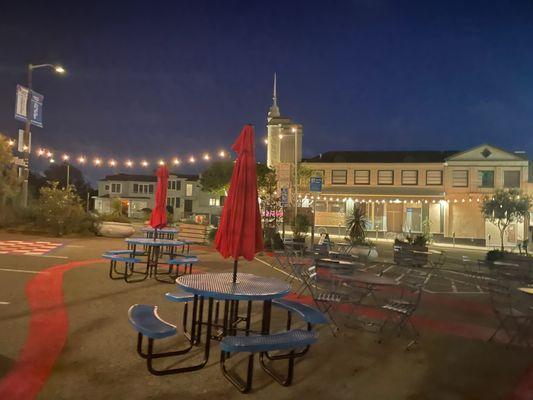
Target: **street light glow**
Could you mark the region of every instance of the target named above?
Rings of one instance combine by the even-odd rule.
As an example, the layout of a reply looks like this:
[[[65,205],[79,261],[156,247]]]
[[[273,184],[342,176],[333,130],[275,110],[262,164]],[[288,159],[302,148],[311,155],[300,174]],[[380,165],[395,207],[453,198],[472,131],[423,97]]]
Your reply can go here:
[[[70,157],[66,154],[62,154],[64,155],[62,157],[63,161],[68,161]]]
[[[53,67],[55,68],[54,69],[56,73],[62,74],[66,73],[66,71],[62,66],[58,65]]]

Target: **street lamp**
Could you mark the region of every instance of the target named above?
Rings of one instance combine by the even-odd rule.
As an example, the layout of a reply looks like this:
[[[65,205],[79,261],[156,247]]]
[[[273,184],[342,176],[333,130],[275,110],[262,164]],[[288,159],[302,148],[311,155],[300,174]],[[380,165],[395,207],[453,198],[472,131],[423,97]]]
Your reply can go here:
[[[23,141],[23,145],[27,150],[23,154],[24,162],[22,192],[22,202],[24,207],[26,207],[28,203],[28,187],[30,144],[29,136],[30,128],[30,108],[32,93],[32,76],[33,70],[41,68],[49,68],[59,74],[64,74],[66,71],[62,66],[53,64],[37,64],[39,65],[28,64],[28,78],[27,82],[28,90],[28,95],[26,103],[26,117]]]
[[[291,131],[294,135],[294,167],[295,191],[294,189],[295,195],[295,204],[294,221],[296,222],[297,213],[298,201],[298,169],[297,171],[298,165],[298,157],[297,136],[297,131],[296,127],[291,127]]]

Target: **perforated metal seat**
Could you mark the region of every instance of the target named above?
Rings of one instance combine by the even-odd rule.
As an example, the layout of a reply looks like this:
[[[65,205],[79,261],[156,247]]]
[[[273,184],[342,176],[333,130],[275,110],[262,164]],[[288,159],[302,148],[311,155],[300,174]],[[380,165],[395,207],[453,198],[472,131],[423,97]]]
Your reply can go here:
[[[124,257],[120,255],[104,253],[103,258],[118,262],[133,263],[140,263],[141,261],[140,259],[132,257]]]
[[[179,292],[171,293],[169,292],[165,294],[166,299],[173,302],[186,302],[193,301],[194,299],[194,295],[189,293],[183,292]]]
[[[233,353],[242,352],[248,352],[252,353],[273,351],[278,350],[291,350],[308,346],[316,342],[318,338],[318,333],[314,331],[308,331],[296,329],[286,332],[276,334],[268,335],[238,336],[229,336],[225,337],[221,340],[220,347],[222,351]]]
[[[168,264],[175,265],[189,264],[193,264],[198,262],[198,257],[196,256],[185,256],[181,257],[176,257],[168,261]]]
[[[315,308],[308,305],[286,299],[276,299],[272,301],[272,305],[279,307],[296,314],[306,322],[312,324],[327,324],[328,321],[325,314]]]
[[[134,328],[141,334],[151,339],[160,339],[169,337],[175,335],[177,331],[175,326],[161,319],[157,312],[157,306],[151,305],[147,305],[135,304],[130,307],[128,314],[129,321]]]

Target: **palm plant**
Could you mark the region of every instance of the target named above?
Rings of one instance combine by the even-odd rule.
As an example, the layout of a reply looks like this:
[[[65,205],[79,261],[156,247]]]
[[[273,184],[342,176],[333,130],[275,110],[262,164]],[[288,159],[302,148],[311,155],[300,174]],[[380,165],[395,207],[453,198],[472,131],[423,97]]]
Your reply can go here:
[[[348,233],[350,240],[353,244],[361,244],[365,242],[366,236],[366,229],[368,222],[365,211],[362,207],[354,206],[352,210],[350,215],[347,217],[346,221]]]

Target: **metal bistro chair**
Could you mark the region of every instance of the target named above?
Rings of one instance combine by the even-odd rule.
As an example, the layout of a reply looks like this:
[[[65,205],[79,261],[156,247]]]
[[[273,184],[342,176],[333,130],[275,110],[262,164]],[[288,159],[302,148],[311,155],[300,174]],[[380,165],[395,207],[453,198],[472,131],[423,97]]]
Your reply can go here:
[[[379,330],[381,337],[380,341],[382,341],[385,326],[389,323],[393,323],[394,327],[390,333],[396,333],[398,336],[410,326],[412,333],[412,339],[407,345],[406,350],[409,350],[413,345],[417,343],[417,339],[420,335],[413,323],[411,319],[420,304],[423,287],[423,277],[409,275],[403,279],[400,296],[397,298],[388,299],[385,304],[380,307],[387,312],[387,316],[384,321]]]
[[[525,313],[516,307],[516,303],[513,294],[513,288],[508,283],[502,282],[488,282],[491,305],[493,311],[498,321],[498,325],[495,331],[487,341],[492,341],[499,331],[502,330],[506,333],[508,340],[506,345],[524,342],[529,348],[531,339],[530,334],[533,322],[533,313]]]

